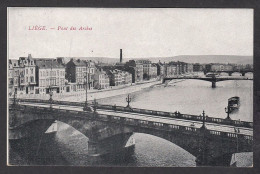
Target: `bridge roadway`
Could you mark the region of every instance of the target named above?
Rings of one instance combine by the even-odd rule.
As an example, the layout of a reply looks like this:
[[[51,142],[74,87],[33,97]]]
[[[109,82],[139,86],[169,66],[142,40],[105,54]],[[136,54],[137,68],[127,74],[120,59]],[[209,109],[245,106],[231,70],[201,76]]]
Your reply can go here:
[[[132,118],[147,121],[151,121],[155,122],[173,124],[177,125],[190,127],[199,128],[202,126],[202,122],[198,121],[193,121],[181,119],[164,117],[157,116],[146,114],[127,112],[121,111],[117,111],[102,109],[97,109],[97,113],[108,115],[123,117],[128,118]],[[212,130],[226,132],[231,133],[235,133],[234,126],[225,125],[221,124],[210,123],[206,123],[206,125],[207,129]],[[84,110],[82,106],[77,106],[61,105],[53,104],[52,107],[58,109],[67,110],[80,111]],[[239,128],[240,132],[239,134],[253,136],[253,129],[249,128],[241,127],[237,127],[235,128]],[[45,103],[36,103],[24,102],[20,102],[20,105],[36,106],[41,107],[46,107],[46,108],[50,107],[50,105]],[[194,126],[190,126],[193,122]]]

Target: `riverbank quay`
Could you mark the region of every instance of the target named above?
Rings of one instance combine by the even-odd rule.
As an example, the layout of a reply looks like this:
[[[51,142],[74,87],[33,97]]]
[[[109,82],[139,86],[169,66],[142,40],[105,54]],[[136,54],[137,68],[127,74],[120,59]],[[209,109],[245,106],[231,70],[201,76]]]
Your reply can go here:
[[[96,99],[100,99],[120,95],[127,94],[143,90],[144,89],[152,87],[152,86],[161,84],[161,80],[155,79],[154,80],[146,81],[140,82],[142,83],[130,84],[122,86],[114,87],[102,90],[88,90],[87,97],[89,102],[90,101]],[[64,101],[85,101],[86,97],[86,92],[84,91],[81,91],[77,92],[59,93],[55,93],[51,96],[53,100]],[[19,94],[18,93],[17,98],[30,99],[40,99],[47,100],[51,97],[50,96],[49,94]]]

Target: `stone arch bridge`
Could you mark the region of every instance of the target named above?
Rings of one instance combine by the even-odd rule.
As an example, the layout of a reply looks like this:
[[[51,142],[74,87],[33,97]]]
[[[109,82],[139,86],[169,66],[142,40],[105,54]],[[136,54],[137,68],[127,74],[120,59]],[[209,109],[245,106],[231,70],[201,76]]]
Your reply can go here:
[[[148,134],[163,138],[179,146],[196,157],[197,165],[229,165],[233,153],[240,152],[252,152],[253,140],[252,136],[219,131],[209,130],[204,127],[200,128],[170,124],[130,118],[105,114],[100,114],[97,112],[77,111],[68,109],[46,108],[37,106],[15,105],[9,105],[9,120],[11,120],[9,128],[9,141],[14,142],[27,137],[36,137],[45,132],[52,123],[56,120],[63,122],[73,127],[89,138],[87,146],[89,155],[94,155],[110,153],[116,153],[121,149],[123,149],[130,136],[135,132]]]

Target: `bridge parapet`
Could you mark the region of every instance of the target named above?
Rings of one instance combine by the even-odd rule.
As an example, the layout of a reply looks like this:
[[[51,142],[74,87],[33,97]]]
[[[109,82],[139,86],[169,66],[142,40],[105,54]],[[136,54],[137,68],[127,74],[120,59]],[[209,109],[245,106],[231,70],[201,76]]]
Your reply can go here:
[[[117,111],[130,112],[143,114],[147,114],[171,118],[175,118],[191,120],[196,121],[202,121],[203,117],[202,116],[187,114],[183,114],[175,112],[176,113],[161,111],[150,110],[146,109],[134,108],[120,106],[110,105],[106,105],[98,104],[97,107],[99,109],[104,109]],[[230,125],[238,127],[242,127],[253,128],[253,123],[251,122],[236,120],[231,120],[219,118],[211,117],[206,116],[205,122],[206,121],[207,122],[221,124]],[[58,101],[54,101],[51,103],[61,105],[78,106],[83,107],[85,103],[81,102],[76,102]],[[24,99],[17,99],[21,102],[25,102],[42,103],[49,103],[49,101],[48,100]],[[91,102],[89,105],[93,105]]]

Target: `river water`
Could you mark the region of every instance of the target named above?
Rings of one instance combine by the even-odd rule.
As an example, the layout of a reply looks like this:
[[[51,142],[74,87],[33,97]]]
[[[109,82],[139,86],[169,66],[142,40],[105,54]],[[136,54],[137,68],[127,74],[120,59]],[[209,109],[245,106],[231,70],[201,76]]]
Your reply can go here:
[[[226,114],[224,109],[227,105],[228,98],[235,96],[239,96],[241,105],[238,111],[229,115],[233,119],[247,121],[253,121],[253,81],[229,81],[217,82],[217,87],[213,89],[210,82],[197,80],[185,80],[181,81],[173,81],[166,85],[157,85],[141,91],[130,94],[131,100],[130,105],[133,107],[173,112],[178,111],[182,113],[198,115],[204,110],[209,117],[214,117],[225,118]],[[124,166],[170,166],[187,167],[196,166],[195,161],[195,157],[190,154],[181,148],[170,142],[160,138],[151,135],[136,133],[132,136],[135,138],[135,147],[132,153],[126,159],[119,161],[118,160],[100,161],[94,164],[88,160],[86,144],[89,139],[73,128],[63,123],[58,122],[58,131],[52,138],[45,137],[48,145],[42,148],[41,156],[43,157],[45,151],[52,151],[54,160],[47,161],[49,165],[78,165]],[[122,106],[126,106],[126,95],[120,95],[112,97],[98,100],[96,101],[103,104],[114,104]],[[15,164],[29,164],[23,158],[21,154],[11,150],[10,153],[10,163]],[[35,164],[46,164],[46,160],[44,163],[39,161]],[[51,156],[48,152],[48,159]]]

